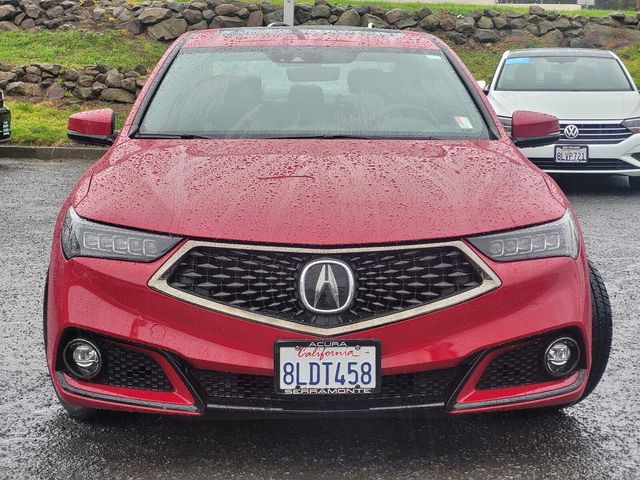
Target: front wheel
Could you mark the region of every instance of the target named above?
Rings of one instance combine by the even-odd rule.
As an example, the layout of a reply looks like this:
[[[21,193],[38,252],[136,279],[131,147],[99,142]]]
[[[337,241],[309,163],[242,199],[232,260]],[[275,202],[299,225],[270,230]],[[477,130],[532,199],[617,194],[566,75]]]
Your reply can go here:
[[[600,381],[608,363],[612,341],[612,316],[609,298],[604,282],[597,269],[590,260],[588,264],[591,292],[592,314],[592,358],[591,367],[583,395],[575,402],[571,404],[544,407],[527,411],[539,415],[549,414],[554,415],[566,407],[580,402],[590,395]]]
[[[86,422],[94,419],[98,413],[97,409],[90,408],[68,403],[63,400],[56,391],[56,394],[60,403],[69,417],[82,422]]]
[[[640,177],[628,177],[629,185],[632,190],[636,190],[636,191],[640,190]]]
[[[591,368],[585,391],[580,400],[586,398],[595,388],[600,381],[607,366],[611,350],[613,329],[612,322],[612,313],[608,294],[603,279],[597,269],[590,260],[588,264],[590,278],[592,305],[592,361]]]

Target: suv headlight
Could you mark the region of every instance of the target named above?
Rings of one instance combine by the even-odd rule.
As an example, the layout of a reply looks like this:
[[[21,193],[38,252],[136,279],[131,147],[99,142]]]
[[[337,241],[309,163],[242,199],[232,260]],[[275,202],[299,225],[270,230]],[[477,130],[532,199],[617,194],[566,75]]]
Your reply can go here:
[[[632,119],[627,119],[622,122],[622,125],[635,134],[640,133],[640,118],[630,118]]]
[[[71,206],[67,212],[62,228],[61,241],[64,256],[68,259],[75,257],[91,257],[143,262],[150,262],[159,258],[181,241],[180,237],[156,234],[122,228],[94,222],[79,217]]]
[[[580,241],[577,227],[571,211],[567,210],[563,217],[555,221],[522,229],[470,238],[468,240],[485,255],[496,261],[512,261],[551,257],[567,256],[576,259],[579,251]]]

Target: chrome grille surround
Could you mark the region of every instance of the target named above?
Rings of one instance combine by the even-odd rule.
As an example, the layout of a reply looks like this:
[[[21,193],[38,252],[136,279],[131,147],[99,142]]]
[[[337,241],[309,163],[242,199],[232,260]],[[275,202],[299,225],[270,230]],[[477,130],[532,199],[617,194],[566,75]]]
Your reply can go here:
[[[616,144],[622,142],[634,134],[629,130],[619,121],[612,120],[594,121],[586,121],[582,120],[573,122],[568,120],[560,120],[560,126],[561,136],[557,144],[560,145],[603,145]],[[578,137],[570,139],[565,136],[564,129],[571,124],[578,128],[579,132]]]
[[[148,287],[177,299],[214,311],[251,321],[289,330],[320,336],[334,336],[376,327],[421,315],[455,305],[479,296],[499,287],[502,283],[497,276],[479,256],[467,244],[460,240],[445,242],[414,245],[342,248],[319,248],[249,245],[193,240],[188,240],[169,258],[151,278],[148,283]],[[365,254],[375,252],[397,252],[446,247],[450,247],[460,250],[479,272],[481,277],[479,285],[468,290],[413,308],[409,308],[355,323],[321,327],[311,324],[299,323],[286,318],[281,318],[219,302],[175,288],[168,282],[175,269],[189,252],[200,247],[258,252],[284,253],[326,256],[346,254]]]

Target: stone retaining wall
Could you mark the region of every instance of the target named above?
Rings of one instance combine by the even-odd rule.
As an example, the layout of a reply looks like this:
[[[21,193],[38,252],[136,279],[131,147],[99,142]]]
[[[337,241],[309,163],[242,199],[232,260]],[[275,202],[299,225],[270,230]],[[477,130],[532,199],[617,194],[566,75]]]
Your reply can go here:
[[[296,5],[295,16],[296,24],[366,26],[371,23],[378,28],[409,29],[433,32],[457,44],[494,42],[511,35],[529,34],[537,37],[544,36],[553,44],[574,46],[593,45],[598,46],[598,38],[611,36],[613,30],[636,33],[639,23],[638,17],[617,13],[601,18],[578,15],[560,15],[546,11],[540,6],[531,6],[528,14],[516,13],[503,13],[490,9],[480,10],[467,16],[454,15],[444,10],[434,12],[427,6],[414,11],[396,8],[389,10],[367,5],[348,7],[332,6],[324,0],[316,0],[315,5],[302,3]],[[283,17],[282,8],[268,3],[225,3],[220,0],[199,0],[183,3],[167,0],[148,1],[133,5],[120,0],[0,0],[0,31],[19,30],[35,31],[41,29],[88,28],[92,29],[117,28],[127,29],[135,35],[146,34],[158,41],[171,41],[186,31],[210,28],[261,26],[281,21]],[[629,41],[638,41],[640,35],[625,34]],[[580,39],[589,36],[597,38],[584,41]]]
[[[0,87],[10,96],[25,96],[51,100],[58,100],[68,97],[81,101],[92,100],[102,100],[110,102],[127,103],[133,103],[147,79],[147,70],[140,65],[134,69],[110,68],[103,65],[88,66],[81,69],[64,69],[60,64],[35,64],[16,67],[0,64]]]
[[[400,9],[385,10],[374,6],[334,7],[322,0],[316,0],[315,5],[297,4],[295,17],[297,24],[322,25],[366,26],[371,23],[378,28],[406,29],[431,32],[457,45],[496,42],[502,39],[518,39],[521,45],[617,48],[640,40],[639,18],[617,13],[602,18],[560,15],[536,6],[529,7],[529,13],[500,13],[489,8],[466,16],[455,16],[445,10],[434,12],[427,6],[415,11]],[[147,34],[156,40],[169,41],[188,30],[265,25],[282,20],[282,9],[267,3],[222,3],[218,0],[207,0],[184,3],[163,0],[130,5],[118,0],[83,1],[69,0],[0,0],[0,31],[23,29],[30,30],[83,27],[100,28],[126,28],[134,34]],[[56,100],[69,97],[78,101],[95,100],[132,104],[146,80],[146,70],[141,66],[134,69],[110,68],[102,65],[88,66],[79,70],[64,68],[60,65],[35,64],[16,67],[0,64],[0,86],[9,96],[25,96]]]

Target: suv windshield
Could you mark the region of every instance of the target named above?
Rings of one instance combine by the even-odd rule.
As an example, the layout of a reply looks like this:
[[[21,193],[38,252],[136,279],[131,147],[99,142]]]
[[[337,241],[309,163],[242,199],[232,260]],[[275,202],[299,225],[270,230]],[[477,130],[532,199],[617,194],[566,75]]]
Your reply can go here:
[[[550,57],[519,57],[506,59],[500,73],[496,86],[496,90],[518,91],[631,91],[633,88],[618,61],[613,58],[552,56]]]
[[[247,47],[204,49],[184,49],[178,54],[165,75],[145,113],[138,132],[141,137],[201,136],[215,138],[284,138],[329,137],[445,139],[454,138],[489,138],[486,125],[473,100],[448,60],[437,51],[427,51],[341,47],[280,47]]]

